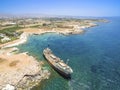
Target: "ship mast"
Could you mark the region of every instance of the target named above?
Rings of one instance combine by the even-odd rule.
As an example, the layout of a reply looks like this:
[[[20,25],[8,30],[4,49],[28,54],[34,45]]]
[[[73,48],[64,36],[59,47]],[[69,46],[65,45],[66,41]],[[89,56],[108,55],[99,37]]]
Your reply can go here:
[[[67,59],[66,63],[68,66],[69,59]]]

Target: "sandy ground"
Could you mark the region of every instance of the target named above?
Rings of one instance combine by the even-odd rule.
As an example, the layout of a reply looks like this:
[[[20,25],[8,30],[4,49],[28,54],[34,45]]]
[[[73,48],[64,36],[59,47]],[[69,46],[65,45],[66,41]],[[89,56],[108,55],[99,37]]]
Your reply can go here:
[[[39,65],[35,63],[37,63],[32,56],[28,56],[28,55],[24,53],[16,54],[11,53],[13,48],[6,50],[1,51],[3,50],[1,50],[0,59],[0,77],[3,77],[1,78],[0,79],[0,84],[6,83],[5,80],[5,79],[9,79],[7,83],[12,83],[13,81],[13,78],[15,78],[15,81],[14,82],[18,83],[16,82],[18,81],[20,80],[18,79],[22,79],[18,77],[22,77],[21,76],[20,74],[24,74],[22,76],[24,75],[27,73],[32,74],[32,72],[30,71],[35,70],[34,72],[37,72],[38,71],[38,67],[32,65]],[[24,69],[27,68],[29,69]],[[28,71],[23,71],[26,70]],[[12,76],[14,77],[11,77]]]

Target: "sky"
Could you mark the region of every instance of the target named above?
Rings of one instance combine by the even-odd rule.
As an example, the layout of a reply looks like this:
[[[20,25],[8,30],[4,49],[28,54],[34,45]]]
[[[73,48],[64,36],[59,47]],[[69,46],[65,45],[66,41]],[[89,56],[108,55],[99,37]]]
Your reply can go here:
[[[4,13],[11,14],[39,14],[56,15],[62,15],[79,16],[120,16],[120,0],[0,0],[0,14]]]

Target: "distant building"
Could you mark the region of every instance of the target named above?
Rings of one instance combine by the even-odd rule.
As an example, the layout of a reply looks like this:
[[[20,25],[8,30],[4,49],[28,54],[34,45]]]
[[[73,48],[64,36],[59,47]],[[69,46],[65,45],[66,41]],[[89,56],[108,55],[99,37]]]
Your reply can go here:
[[[5,36],[2,40],[1,38],[1,42],[4,42],[12,40],[9,38],[10,37]]]
[[[0,37],[2,37],[2,38],[6,36],[5,34],[0,33]]]
[[[14,25],[17,24],[12,22],[8,24]]]

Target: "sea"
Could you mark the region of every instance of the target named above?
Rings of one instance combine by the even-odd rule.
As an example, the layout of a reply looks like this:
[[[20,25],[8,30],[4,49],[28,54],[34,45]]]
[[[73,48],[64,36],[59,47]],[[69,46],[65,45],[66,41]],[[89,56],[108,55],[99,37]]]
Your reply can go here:
[[[35,57],[38,61],[42,61],[46,64],[43,67],[51,72],[49,79],[44,80],[37,86],[32,89],[33,90],[120,90],[120,17],[103,17],[103,19],[106,19],[110,22],[105,23],[101,22],[97,23],[99,25],[94,27],[88,28],[86,28],[84,33],[76,35],[68,35],[66,36],[61,34],[53,33],[47,33],[40,35],[33,35],[29,36],[27,42],[16,47],[20,48],[20,52],[28,52],[30,56],[31,55]],[[49,64],[45,58],[43,56],[43,51],[48,45],[55,55],[61,58],[65,62],[69,59],[68,65],[73,69],[73,72],[70,80],[68,80],[59,75]]]

